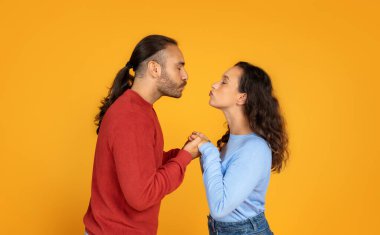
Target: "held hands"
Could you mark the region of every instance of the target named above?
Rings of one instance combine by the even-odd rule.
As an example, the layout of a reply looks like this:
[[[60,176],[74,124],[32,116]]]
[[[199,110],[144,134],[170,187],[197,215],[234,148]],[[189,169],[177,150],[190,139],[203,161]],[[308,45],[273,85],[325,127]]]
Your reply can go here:
[[[200,154],[198,148],[198,144],[203,140],[199,137],[197,137],[195,138],[190,140],[190,137],[189,139],[185,144],[183,148],[181,149],[185,150],[190,153],[193,159],[198,158]]]
[[[204,134],[200,132],[195,132],[195,131],[188,137],[189,141],[191,141],[197,138],[200,138],[201,140],[198,145],[198,149],[205,143],[210,142],[210,141],[207,136],[204,135]]]
[[[209,140],[203,133],[197,132],[192,132],[192,133],[188,138],[188,140],[183,148],[183,150],[185,150],[189,152],[192,155],[193,159],[198,158],[200,154],[199,149],[204,143],[209,142]]]

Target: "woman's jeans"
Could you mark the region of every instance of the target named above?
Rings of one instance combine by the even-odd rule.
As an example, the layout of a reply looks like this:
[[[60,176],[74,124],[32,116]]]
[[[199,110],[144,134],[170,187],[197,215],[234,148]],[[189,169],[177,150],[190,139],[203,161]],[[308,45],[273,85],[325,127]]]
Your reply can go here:
[[[208,227],[210,235],[274,235],[271,231],[268,223],[265,217],[264,213],[262,213],[257,215],[246,220],[241,221],[237,222],[220,222],[216,221],[210,216],[208,216]]]

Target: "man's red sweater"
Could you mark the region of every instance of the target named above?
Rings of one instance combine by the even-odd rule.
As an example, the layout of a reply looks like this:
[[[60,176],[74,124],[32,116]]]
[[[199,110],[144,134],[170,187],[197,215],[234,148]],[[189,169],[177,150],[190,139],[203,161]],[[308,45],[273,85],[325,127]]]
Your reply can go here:
[[[97,142],[94,161],[91,196],[88,210],[84,217],[85,230],[91,235],[105,234],[109,235],[130,234],[156,234],[157,232],[160,203],[164,196],[175,190],[181,183],[184,177],[186,166],[191,162],[192,158],[190,154],[184,150],[175,149],[168,152],[163,151],[164,142],[160,125],[152,105],[143,99],[139,94],[132,90],[128,90],[117,99],[107,111],[102,121]]]

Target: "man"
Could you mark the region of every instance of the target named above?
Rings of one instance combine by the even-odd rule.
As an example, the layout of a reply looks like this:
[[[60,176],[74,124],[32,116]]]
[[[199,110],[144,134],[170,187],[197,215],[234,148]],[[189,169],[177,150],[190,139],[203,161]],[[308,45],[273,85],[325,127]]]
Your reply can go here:
[[[180,97],[187,82],[188,77],[184,67],[185,63],[182,53],[173,39],[159,35],[150,35],[141,40],[136,46],[127,65],[119,71],[107,96],[102,102],[99,113],[96,118],[98,122],[98,137],[95,154],[91,195],[88,211],[83,218],[87,234],[156,234],[157,230],[160,203],[164,196],[175,190],[181,183],[184,177],[186,166],[199,155],[197,147],[201,140],[200,138],[186,143],[182,150],[176,149],[167,152],[163,152],[163,135],[153,105],[161,96]],[[135,77],[130,74],[130,68],[135,72]]]

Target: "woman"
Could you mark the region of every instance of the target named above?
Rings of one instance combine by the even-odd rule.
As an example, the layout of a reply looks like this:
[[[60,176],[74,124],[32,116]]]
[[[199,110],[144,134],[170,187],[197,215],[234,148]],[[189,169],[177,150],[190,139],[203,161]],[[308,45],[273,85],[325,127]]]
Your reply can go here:
[[[217,143],[216,148],[203,133],[195,132],[188,139],[193,140],[198,136],[202,138],[202,142],[198,145],[201,156],[201,163],[209,208],[208,225],[210,234],[257,234],[268,235],[272,234],[264,214],[265,199],[271,171],[280,172],[285,164],[288,157],[287,145],[288,141],[283,118],[280,112],[278,101],[273,95],[271,81],[268,75],[261,69],[246,62],[240,62],[225,72],[220,81],[212,85],[209,104],[223,112],[228,123],[228,129],[226,133]]]

